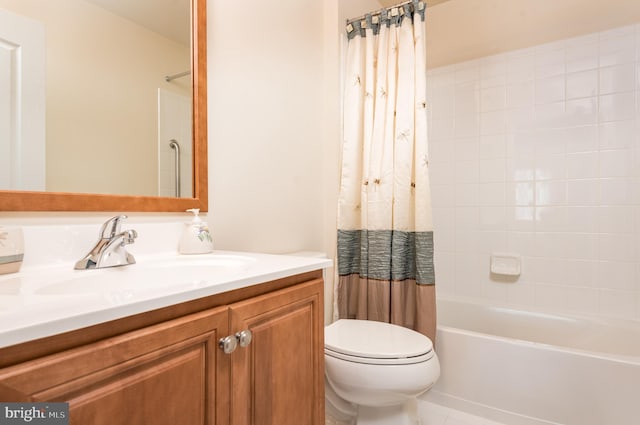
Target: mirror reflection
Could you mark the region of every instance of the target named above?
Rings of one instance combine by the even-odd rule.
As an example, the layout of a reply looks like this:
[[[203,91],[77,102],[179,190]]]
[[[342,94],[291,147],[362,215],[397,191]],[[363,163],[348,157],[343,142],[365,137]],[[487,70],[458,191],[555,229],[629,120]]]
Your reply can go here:
[[[190,22],[190,0],[0,0],[0,190],[16,190],[157,196],[193,197],[193,166]]]

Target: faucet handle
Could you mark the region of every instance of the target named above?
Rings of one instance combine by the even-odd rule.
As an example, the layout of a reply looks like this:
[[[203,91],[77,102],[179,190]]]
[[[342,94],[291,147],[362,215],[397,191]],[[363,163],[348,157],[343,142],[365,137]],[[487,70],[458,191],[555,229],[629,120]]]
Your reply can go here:
[[[138,232],[133,229],[132,229],[124,231],[123,234],[123,244],[133,244],[138,235],[137,233]]]
[[[104,239],[111,239],[120,232],[121,222],[128,217],[125,215],[119,215],[111,218],[106,221],[102,226],[100,232],[100,237]]]

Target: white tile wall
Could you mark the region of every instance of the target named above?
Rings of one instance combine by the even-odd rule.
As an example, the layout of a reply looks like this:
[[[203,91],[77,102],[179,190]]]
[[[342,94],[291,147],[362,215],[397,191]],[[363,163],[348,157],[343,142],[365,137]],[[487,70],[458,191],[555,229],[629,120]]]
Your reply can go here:
[[[429,70],[430,128],[430,167],[435,230],[436,268],[439,293],[546,310],[640,320],[640,24]],[[492,277],[488,268],[490,252],[507,251],[522,255],[522,275],[515,283],[506,283]]]

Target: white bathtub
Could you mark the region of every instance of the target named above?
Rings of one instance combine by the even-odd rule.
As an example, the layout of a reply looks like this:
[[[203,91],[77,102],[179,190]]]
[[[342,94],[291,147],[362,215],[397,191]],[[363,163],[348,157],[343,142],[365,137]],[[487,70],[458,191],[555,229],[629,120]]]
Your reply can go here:
[[[640,322],[566,317],[438,299],[438,325],[436,349],[443,369],[439,381],[426,396],[427,400],[512,425],[556,424],[569,425],[640,425]]]

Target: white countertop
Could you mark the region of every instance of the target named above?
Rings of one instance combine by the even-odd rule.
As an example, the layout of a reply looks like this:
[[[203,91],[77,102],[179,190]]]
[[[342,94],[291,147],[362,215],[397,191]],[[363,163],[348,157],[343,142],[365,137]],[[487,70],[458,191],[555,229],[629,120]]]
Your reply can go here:
[[[328,259],[308,257],[222,251],[216,251],[211,254],[186,256],[172,255],[136,256],[137,263],[133,265],[95,270],[73,270],[72,263],[43,267],[30,267],[19,273],[0,276],[0,348],[77,329],[188,301],[331,266],[332,262]]]

